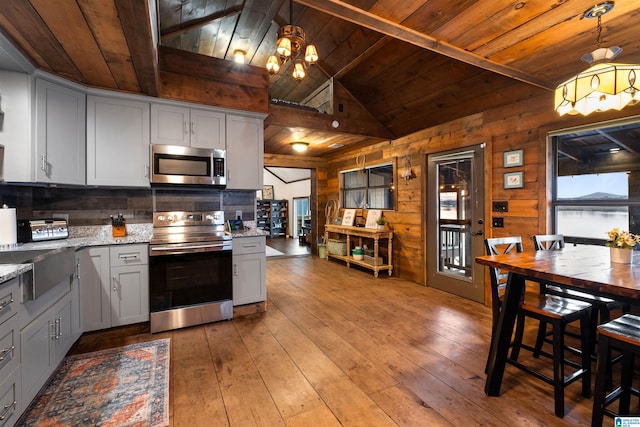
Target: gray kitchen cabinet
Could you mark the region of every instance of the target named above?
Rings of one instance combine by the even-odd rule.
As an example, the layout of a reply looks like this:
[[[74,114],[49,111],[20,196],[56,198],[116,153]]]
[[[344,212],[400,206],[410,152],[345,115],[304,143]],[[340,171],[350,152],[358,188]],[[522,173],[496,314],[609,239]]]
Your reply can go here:
[[[93,331],[123,325],[142,322],[149,320],[148,283],[148,251],[146,243],[133,245],[116,245],[109,247],[95,247],[84,249],[89,253],[80,266],[80,290],[82,297],[82,307],[83,327],[85,331]]]
[[[138,187],[149,187],[150,136],[149,125],[150,103],[131,100],[88,95],[87,100],[87,185]]]
[[[266,238],[263,236],[255,236],[253,237],[240,237],[234,238],[232,259],[233,265],[233,302],[234,306],[247,304],[258,302],[266,301]]]
[[[86,110],[84,93],[37,77],[35,87],[35,171],[36,181],[41,183],[74,184],[85,185],[85,122]]]
[[[0,285],[0,331],[0,427],[7,425],[13,425],[19,417],[22,410],[21,382],[20,378],[21,372],[20,357],[21,349],[20,344],[19,303],[19,278],[14,278]]]
[[[263,179],[264,151],[264,124],[262,119],[228,114],[226,118],[227,138],[227,189],[257,190],[262,189]]]
[[[151,143],[156,144],[177,145],[194,147],[199,148],[226,149],[225,121],[225,113],[195,108],[190,108],[186,106],[154,103],[151,107]]]
[[[71,294],[67,293],[64,297],[26,326],[21,332],[22,402],[26,404],[34,398],[41,387],[62,360],[74,342],[71,330],[72,326],[72,302]]]

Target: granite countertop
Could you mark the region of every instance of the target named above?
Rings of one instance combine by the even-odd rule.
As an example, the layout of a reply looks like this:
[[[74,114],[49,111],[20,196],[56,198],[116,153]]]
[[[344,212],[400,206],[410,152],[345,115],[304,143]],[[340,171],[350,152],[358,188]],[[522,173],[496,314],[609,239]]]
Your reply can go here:
[[[123,237],[112,237],[111,225],[97,226],[69,226],[69,237],[65,239],[19,244],[10,250],[19,250],[23,251],[30,250],[49,249],[53,250],[61,248],[72,247],[76,249],[81,249],[85,247],[127,244],[149,243],[153,233],[153,225],[149,224],[126,224],[127,235]],[[32,263],[23,264],[0,264],[0,284],[32,269]],[[234,238],[268,236],[268,232],[255,228],[255,224],[247,221],[247,226],[241,230],[234,230],[229,233]]]

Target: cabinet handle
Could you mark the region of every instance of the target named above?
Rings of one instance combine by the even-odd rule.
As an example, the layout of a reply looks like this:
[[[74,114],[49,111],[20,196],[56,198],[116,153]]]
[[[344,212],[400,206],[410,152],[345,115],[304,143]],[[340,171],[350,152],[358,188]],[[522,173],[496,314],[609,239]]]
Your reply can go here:
[[[128,255],[124,254],[120,254],[119,257],[122,260],[127,260],[134,259],[132,260],[138,259],[138,254],[130,254]]]
[[[4,361],[6,355],[11,352],[15,349],[15,346],[12,345],[10,348],[2,349],[4,350],[0,351],[0,362]]]
[[[184,133],[187,134],[189,133],[188,126],[188,122],[185,121],[184,123],[183,121]]]
[[[0,301],[0,310],[2,310],[6,308],[12,303],[14,302],[14,299],[12,297],[10,300],[6,300]]]
[[[16,408],[17,403],[18,402],[14,401],[10,404],[6,404],[5,403],[3,412],[0,415],[0,421],[1,421],[5,420],[6,416]]]
[[[191,123],[191,134],[195,134],[195,128],[193,120]]]
[[[234,276],[238,276],[237,264],[234,263]]]
[[[258,246],[254,244],[253,244],[251,245],[243,245],[243,248],[254,248]]]
[[[60,330],[60,323],[61,319],[59,318],[54,320],[56,321],[54,322],[55,326],[55,339],[57,340],[59,339],[61,335]]]
[[[116,292],[117,292],[118,288],[117,290],[116,282],[117,284],[116,277],[114,276],[112,277],[113,285],[113,291]]]
[[[47,170],[46,155],[44,154],[42,155],[41,156],[41,162],[42,160],[41,166],[41,170],[45,172],[46,175]]]
[[[62,318],[61,316],[58,320],[58,338],[62,337],[63,336],[62,327]]]
[[[144,165],[144,169],[143,173],[145,178],[148,178],[149,176],[149,167],[148,165]]]
[[[50,325],[50,336],[51,340],[55,340],[56,339],[57,329],[56,331],[56,326],[55,322],[51,324]],[[57,323],[57,320],[56,321]]]
[[[76,279],[80,279],[80,263],[79,260],[76,264]]]

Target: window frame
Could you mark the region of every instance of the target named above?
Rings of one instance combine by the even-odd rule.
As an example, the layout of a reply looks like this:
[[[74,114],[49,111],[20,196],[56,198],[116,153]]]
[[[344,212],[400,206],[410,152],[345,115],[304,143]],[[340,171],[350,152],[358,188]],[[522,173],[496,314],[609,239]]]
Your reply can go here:
[[[397,208],[397,191],[395,191],[396,183],[397,162],[394,160],[390,160],[359,168],[343,169],[338,171],[339,179],[340,197],[342,208],[363,209],[363,207],[348,207],[344,205],[346,200],[345,193],[346,190],[355,190],[360,189],[365,191],[365,203],[368,209],[379,209],[385,211],[395,211]],[[390,188],[386,185],[370,186],[368,181],[366,186],[362,187],[356,187],[347,189],[344,182],[346,173],[355,172],[363,169],[367,170],[367,182],[369,177],[368,172],[372,169],[378,168],[385,166],[391,166],[392,170],[392,179],[391,186],[393,207],[389,208],[371,207],[368,202],[369,192],[372,189],[386,189]]]

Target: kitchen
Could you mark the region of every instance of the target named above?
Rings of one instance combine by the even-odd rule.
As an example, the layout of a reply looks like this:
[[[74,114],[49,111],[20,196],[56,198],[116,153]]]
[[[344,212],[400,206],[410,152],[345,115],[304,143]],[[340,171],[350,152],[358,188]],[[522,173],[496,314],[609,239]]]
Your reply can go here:
[[[314,170],[316,191],[312,203],[317,221],[314,225],[316,233],[321,234],[324,221],[324,203],[339,196],[338,171],[353,167],[356,153],[365,152],[368,163],[410,157],[414,172],[420,177],[426,176],[426,154],[464,145],[487,142],[490,155],[485,156],[487,173],[485,187],[491,189],[485,200],[510,200],[509,211],[504,214],[505,225],[503,229],[493,230],[493,234],[507,234],[519,229],[524,234],[532,234],[546,229],[549,220],[546,214],[545,148],[547,131],[590,123],[593,118],[573,117],[560,119],[549,106],[549,94],[546,90],[516,88],[523,94],[515,101],[507,105],[488,107],[480,112],[461,116],[429,125],[427,121],[421,130],[392,140],[385,140],[360,149],[335,153],[330,160],[277,155],[275,150],[264,155],[265,165],[308,167]],[[79,224],[90,224],[98,218],[102,220],[123,210],[129,222],[149,222],[153,211],[152,190],[93,188],[60,188],[18,185],[3,189],[16,201],[9,199],[9,206],[27,206],[27,213],[34,211],[33,218],[50,217],[49,212],[76,215]],[[400,278],[421,284],[426,284],[424,245],[420,236],[424,235],[423,186],[419,179],[397,181],[397,196],[403,210],[389,212],[388,217],[400,244],[395,246],[397,264],[394,270]],[[503,153],[514,148],[523,148],[525,159],[525,188],[513,190],[503,189],[502,176],[505,171],[499,164]],[[243,104],[259,108],[250,109],[266,114],[270,108],[265,97],[246,97],[247,90],[237,92]],[[639,113],[636,106],[621,111],[601,113],[596,120],[601,121],[633,116]],[[237,206],[245,206],[252,212],[252,201],[234,200],[243,198],[233,190],[228,204],[234,214]],[[348,126],[348,116],[336,114],[336,119],[344,125]],[[227,207],[226,190],[221,197],[225,212]],[[278,116],[267,117],[267,125]],[[21,171],[31,170],[33,166],[29,165]],[[190,88],[188,79],[182,82]],[[120,191],[126,195],[126,201],[120,195]],[[82,207],[76,210],[69,207]]]

